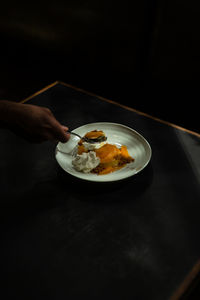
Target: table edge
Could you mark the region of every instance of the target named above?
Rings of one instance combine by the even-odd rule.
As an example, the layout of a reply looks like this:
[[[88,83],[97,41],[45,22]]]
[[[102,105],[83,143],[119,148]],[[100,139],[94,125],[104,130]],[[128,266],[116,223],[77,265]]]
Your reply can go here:
[[[105,101],[112,104],[134,112],[138,114],[154,120],[156,121],[180,130],[196,136],[200,138],[200,133],[195,132],[182,127],[167,121],[158,118],[130,107],[117,102],[106,98],[95,94],[95,93],[90,92],[67,83],[60,81],[55,81],[29,96],[19,102],[21,103],[25,103],[32,99],[38,95],[55,86],[59,84],[62,85],[66,86],[80,92],[97,98],[100,100]],[[198,261],[197,261],[183,281],[178,287],[169,299],[170,300],[177,300],[179,299],[187,293],[192,284],[200,273],[200,260]]]
[[[170,300],[179,300],[187,294],[188,294],[188,297],[190,293],[189,291],[194,284],[197,278],[200,273],[200,260],[198,260],[194,265],[191,270],[178,287],[173,293],[169,299]]]
[[[62,85],[66,86],[82,93],[98,98],[98,99],[118,106],[130,111],[134,112],[138,114],[154,120],[158,122],[172,127],[188,133],[198,137],[199,139],[200,137],[200,133],[190,130],[175,124],[161,119],[151,115],[138,110],[128,106],[122,104],[113,100],[108,99],[104,97],[97,95],[96,94],[85,90],[64,82],[60,81],[56,81],[46,86],[40,90],[29,96],[21,101],[19,102],[21,103],[25,103],[31,99],[42,93],[47,90],[59,84]]]

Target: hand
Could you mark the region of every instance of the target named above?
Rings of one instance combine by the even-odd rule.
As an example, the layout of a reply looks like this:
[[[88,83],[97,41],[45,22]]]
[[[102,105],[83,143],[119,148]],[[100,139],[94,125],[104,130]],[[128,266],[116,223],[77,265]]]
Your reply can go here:
[[[21,118],[17,120],[17,124],[29,134],[32,138],[37,140],[40,141],[50,140],[55,141],[67,142],[69,138],[69,133],[67,133],[68,128],[64,126],[63,126],[57,121],[52,113],[48,108],[32,105],[26,104],[22,104],[23,106],[20,113],[22,117]]]
[[[0,116],[1,118],[1,110],[4,114],[3,119],[11,130],[30,141],[35,142],[41,142],[47,140],[67,142],[70,136],[67,132],[68,128],[66,126],[62,126],[56,119],[50,110],[47,108],[34,105],[15,103],[7,101],[0,101]],[[2,111],[1,109],[2,102],[5,105]]]

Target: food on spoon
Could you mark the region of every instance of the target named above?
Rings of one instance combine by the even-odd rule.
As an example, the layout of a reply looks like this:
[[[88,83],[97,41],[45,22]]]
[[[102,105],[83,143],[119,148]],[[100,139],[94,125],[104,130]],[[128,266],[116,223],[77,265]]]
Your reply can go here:
[[[98,143],[103,142],[107,140],[107,137],[106,137],[104,132],[102,131],[94,130],[92,131],[91,131],[85,134],[84,138],[87,140],[88,140],[88,142],[94,143]],[[83,141],[82,139],[79,143],[80,146],[83,142]]]
[[[93,141],[97,141],[94,143],[85,142],[85,141],[81,139],[78,144],[78,154],[80,154],[80,156],[83,152],[87,152],[87,150],[94,150],[98,148],[99,148],[104,145],[106,140],[107,140],[107,137],[106,137],[104,132],[102,131],[94,130],[89,132],[84,135],[84,138],[86,138]]]
[[[125,165],[134,161],[134,158],[131,157],[128,152],[127,147],[123,144],[119,149],[116,145],[105,143],[106,137],[104,132],[95,130],[87,133],[84,137],[95,139],[98,139],[99,137],[103,137],[99,143],[92,144],[84,142],[82,140],[78,143],[77,152],[74,159],[73,158],[72,163],[76,170],[86,173],[93,173],[98,175],[102,175],[110,173],[118,170],[125,166]]]

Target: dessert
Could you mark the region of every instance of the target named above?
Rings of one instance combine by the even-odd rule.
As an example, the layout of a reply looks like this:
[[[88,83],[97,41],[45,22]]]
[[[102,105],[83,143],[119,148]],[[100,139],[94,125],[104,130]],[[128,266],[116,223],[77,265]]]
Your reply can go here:
[[[95,143],[90,144],[80,140],[76,149],[76,153],[74,158],[72,161],[74,168],[78,171],[86,173],[93,173],[99,175],[109,174],[110,173],[118,170],[125,166],[125,165],[134,161],[134,158],[131,157],[128,152],[127,147],[123,144],[119,149],[116,145],[107,143],[105,142],[107,138],[106,137],[103,131],[94,130],[90,132],[86,133],[85,137],[99,141]]]

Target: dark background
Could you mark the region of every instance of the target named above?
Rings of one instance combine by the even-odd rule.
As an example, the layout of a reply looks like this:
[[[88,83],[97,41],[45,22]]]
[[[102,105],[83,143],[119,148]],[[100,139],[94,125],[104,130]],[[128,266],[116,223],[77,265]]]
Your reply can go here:
[[[20,101],[47,85],[57,80],[63,81],[132,107],[200,133],[199,118],[200,45],[200,34],[199,1],[195,0],[185,1],[170,0],[112,1],[108,0],[68,1],[37,0],[33,1],[11,1],[7,0],[0,4],[0,36],[1,40],[0,55],[0,99],[7,99],[15,101]],[[189,299],[199,299],[199,285]]]
[[[0,99],[21,100],[54,81],[59,80],[69,83],[130,106],[192,130],[200,132],[198,111],[200,60],[200,25],[199,10],[200,6],[197,0],[185,1],[170,0],[112,1],[108,0],[68,1],[39,0],[31,1],[8,1],[0,5],[0,35],[1,39],[0,56],[1,61],[0,76]]]

